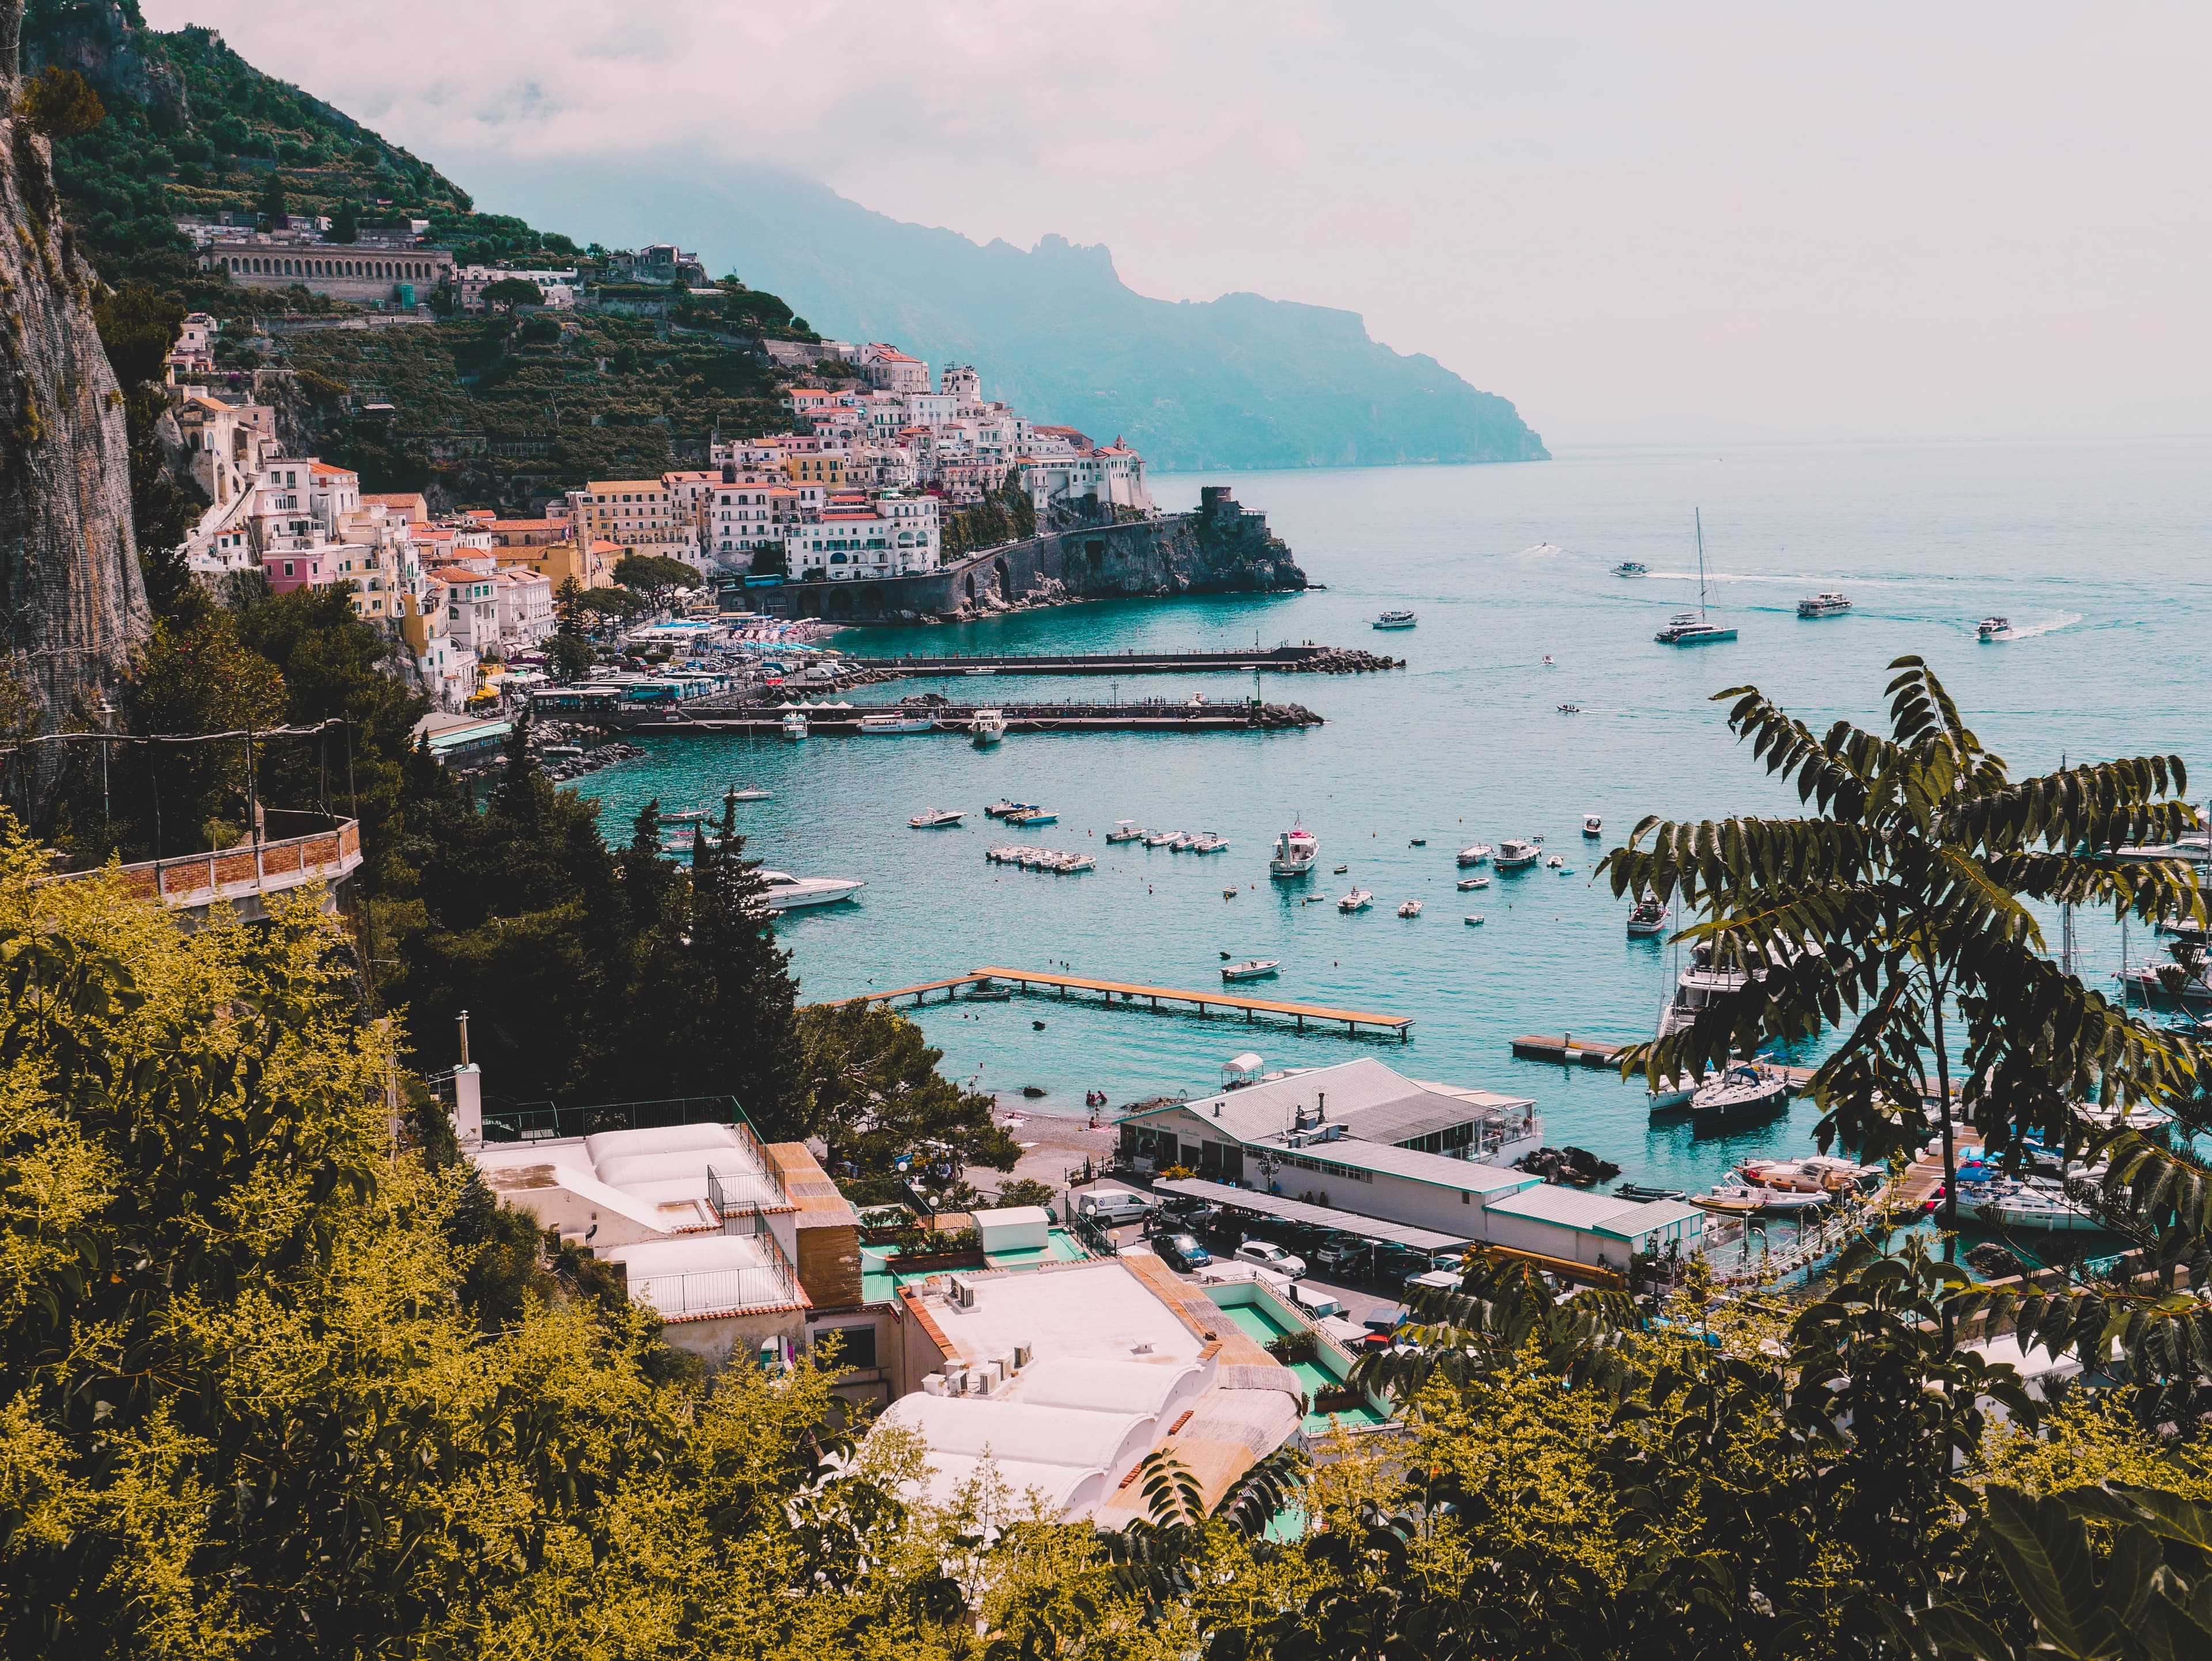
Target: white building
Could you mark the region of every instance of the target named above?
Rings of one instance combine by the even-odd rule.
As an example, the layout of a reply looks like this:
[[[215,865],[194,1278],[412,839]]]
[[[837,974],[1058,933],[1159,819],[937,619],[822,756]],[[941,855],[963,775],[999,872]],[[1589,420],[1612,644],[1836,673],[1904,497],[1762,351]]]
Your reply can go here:
[[[872,501],[847,505],[833,501],[811,519],[791,526],[785,537],[788,571],[792,577],[801,580],[811,571],[821,571],[823,579],[835,581],[916,575],[936,569],[941,557],[941,535],[935,498],[886,495]]]
[[[866,343],[859,348],[858,366],[870,386],[897,394],[927,394],[932,389],[927,366],[887,343]]]
[[[1113,444],[1064,454],[1034,454],[1019,459],[1026,488],[1041,519],[1056,507],[1079,508],[1092,514],[1109,505],[1149,513],[1153,506],[1145,480],[1143,458],[1117,437]]]

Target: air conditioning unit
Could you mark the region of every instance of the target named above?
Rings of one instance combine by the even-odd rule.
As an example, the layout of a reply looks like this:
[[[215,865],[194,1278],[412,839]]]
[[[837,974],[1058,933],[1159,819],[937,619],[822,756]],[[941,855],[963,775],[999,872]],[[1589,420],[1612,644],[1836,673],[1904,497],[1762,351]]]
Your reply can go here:
[[[924,1377],[921,1385],[922,1393],[934,1396],[943,1396],[947,1393],[945,1378],[940,1375],[932,1374]]]
[[[972,1396],[985,1396],[989,1393],[990,1383],[985,1369],[971,1366],[965,1375],[966,1393]]]
[[[942,1393],[948,1396],[956,1396],[964,1392],[967,1370],[963,1364],[947,1364],[943,1370],[941,1389]]]
[[[948,1299],[954,1305],[963,1310],[971,1310],[975,1307],[976,1295],[973,1284],[957,1276],[949,1278]]]
[[[1026,1342],[1016,1346],[1013,1354],[1014,1364],[1017,1369],[1028,1366],[1033,1359],[1033,1346]]]
[[[1002,1368],[998,1361],[986,1362],[978,1371],[981,1380],[981,1393],[987,1395],[993,1393],[998,1388],[1003,1378]]]

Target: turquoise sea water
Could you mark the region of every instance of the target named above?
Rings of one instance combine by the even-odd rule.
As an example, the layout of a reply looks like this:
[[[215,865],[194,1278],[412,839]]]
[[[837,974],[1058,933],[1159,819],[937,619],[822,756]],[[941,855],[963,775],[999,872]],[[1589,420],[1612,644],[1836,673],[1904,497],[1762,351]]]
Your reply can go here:
[[[1299,734],[1015,738],[988,753],[951,737],[765,742],[648,739],[649,758],[594,777],[614,837],[644,800],[708,806],[732,779],[769,788],[775,800],[740,808],[753,855],[793,872],[866,879],[860,901],[782,925],[809,999],[894,987],[994,963],[1217,990],[1221,952],[1285,959],[1261,995],[1411,1015],[1415,1037],[1403,1048],[1242,1024],[1027,1001],[919,1011],[950,1072],[1005,1092],[1041,1085],[1046,1110],[1075,1113],[1089,1087],[1121,1100],[1215,1085],[1219,1062],[1249,1046],[1279,1066],[1374,1054],[1413,1075],[1534,1096],[1552,1143],[1588,1147],[1641,1180],[1703,1187],[1747,1151],[1808,1146],[1812,1109],[1734,1138],[1696,1140],[1684,1123],[1649,1119],[1641,1090],[1605,1074],[1514,1062],[1506,1046],[1521,1031],[1628,1040],[1647,1036],[1670,984],[1667,947],[1624,938],[1625,906],[1589,880],[1598,856],[1646,813],[1701,817],[1795,808],[1727,733],[1712,692],[1755,682],[1820,729],[1838,716],[1878,723],[1887,661],[1917,652],[1943,675],[1978,731],[2021,771],[2145,750],[2179,751],[2202,778],[2212,441],[2160,441],[1589,451],[1534,465],[1172,477],[1154,481],[1163,507],[1194,505],[1201,483],[1227,483],[1269,520],[1325,593],[1260,599],[1088,604],[954,628],[843,634],[846,650],[1093,650],[1313,639],[1405,655],[1409,670],[1364,677],[1267,677],[1266,696],[1307,703],[1328,724]],[[1459,895],[1452,855],[1463,843],[1539,833],[1575,874],[1535,871]],[[1714,618],[1741,630],[1735,644],[1671,649],[1650,638],[1669,612],[1696,603],[1692,510],[1703,508]],[[984,847],[1011,839],[1094,852],[1099,870],[1068,879],[986,865]],[[1230,837],[1231,851],[1209,858],[1103,843],[1121,818]],[[1106,684],[1001,678],[865,689],[884,703],[908,691],[1106,697]],[[1269,847],[1296,815],[1322,838],[1322,873],[1298,885],[1268,880]],[[1249,677],[1132,680],[1123,696],[1249,696]],[[1003,794],[1057,810],[1057,826],[1010,835],[979,811]],[[1851,615],[1801,622],[1796,599],[1830,587],[1852,596]],[[1338,894],[1354,879],[1376,894],[1374,910],[1350,918],[1299,893]],[[959,830],[910,831],[906,817],[930,805],[969,810]],[[2084,927],[2093,976],[2118,966],[2118,934]],[[1419,612],[1413,632],[1373,633],[1367,620],[1395,605]],[[2018,639],[1980,644],[1972,624],[1990,612],[2011,618]],[[1603,815],[1603,844],[1579,835],[1584,812]],[[1640,581],[1609,575],[1626,558],[1652,568]],[[1394,915],[1405,897],[1426,903],[1418,921]]]

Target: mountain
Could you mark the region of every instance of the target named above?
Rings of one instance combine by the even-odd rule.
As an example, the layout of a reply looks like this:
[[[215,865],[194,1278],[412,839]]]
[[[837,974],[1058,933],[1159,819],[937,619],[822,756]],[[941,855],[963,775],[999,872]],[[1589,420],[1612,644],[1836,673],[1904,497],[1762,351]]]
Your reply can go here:
[[[1370,338],[1358,313],[1238,293],[1206,302],[1170,302],[1137,294],[1119,279],[1109,250],[1048,236],[1027,252],[1000,240],[981,245],[953,231],[903,222],[843,198],[817,181],[763,171],[705,177],[665,157],[650,165],[483,165],[508,196],[542,217],[590,203],[599,236],[695,242],[713,270],[729,269],[793,301],[815,330],[837,339],[889,339],[931,362],[974,362],[989,393],[1103,439],[1120,433],[1158,466],[1273,467],[1547,459],[1547,451],[1507,399],[1477,389],[1426,355],[1401,355]]]

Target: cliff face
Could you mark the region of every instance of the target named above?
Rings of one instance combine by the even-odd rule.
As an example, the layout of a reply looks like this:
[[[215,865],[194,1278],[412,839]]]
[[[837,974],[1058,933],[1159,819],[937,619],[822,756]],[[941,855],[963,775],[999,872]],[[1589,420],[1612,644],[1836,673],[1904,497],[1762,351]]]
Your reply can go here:
[[[147,633],[148,616],[131,527],[127,441],[122,399],[94,326],[90,305],[94,277],[59,217],[46,141],[10,113],[0,113],[0,646],[44,711],[46,731],[56,730],[122,677],[133,647]],[[12,111],[18,86],[11,50],[0,61],[0,112]],[[12,46],[21,9],[20,0],[0,0],[0,45]]]

